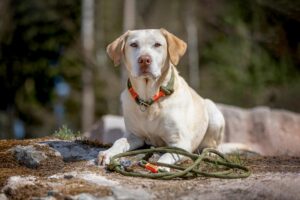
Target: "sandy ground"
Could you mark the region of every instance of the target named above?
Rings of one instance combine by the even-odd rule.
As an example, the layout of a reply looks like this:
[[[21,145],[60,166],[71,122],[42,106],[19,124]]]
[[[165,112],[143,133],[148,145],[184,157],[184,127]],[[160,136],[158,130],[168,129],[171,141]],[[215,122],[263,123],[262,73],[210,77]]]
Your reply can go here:
[[[137,200],[141,189],[147,193],[142,199],[300,199],[300,157],[263,157],[257,156],[249,158],[243,160],[244,165],[250,168],[252,172],[251,176],[245,179],[238,179],[228,180],[212,178],[206,178],[200,177],[187,180],[174,180],[166,181],[141,178],[126,177],[115,173],[109,172],[104,169],[93,164],[93,162],[84,160],[80,161],[73,160],[67,162],[62,159],[55,157],[47,160],[35,169],[28,168],[18,163],[9,149],[17,145],[24,145],[35,144],[38,142],[50,140],[52,138],[42,138],[44,139],[26,140],[0,140],[0,198],[17,199],[31,199],[38,197],[57,199],[76,199],[74,196],[84,193],[90,194],[97,199],[132,199],[132,197],[126,197],[126,193],[113,196],[117,191],[111,187],[115,184],[126,187],[130,191],[136,191]],[[8,187],[9,181],[12,177],[22,177],[21,182],[27,180],[34,180],[29,184],[25,184],[18,187]],[[101,183],[97,183],[90,180],[96,180],[91,176],[103,177],[105,180]]]

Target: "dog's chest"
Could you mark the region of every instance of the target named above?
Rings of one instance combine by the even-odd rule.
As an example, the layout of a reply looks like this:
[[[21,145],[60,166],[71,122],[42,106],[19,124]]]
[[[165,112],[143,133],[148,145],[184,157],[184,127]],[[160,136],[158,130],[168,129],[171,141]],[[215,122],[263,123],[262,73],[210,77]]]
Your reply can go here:
[[[157,145],[162,145],[163,142],[161,138],[162,132],[166,131],[163,124],[164,123],[164,119],[160,113],[159,109],[154,108],[158,105],[154,105],[150,107],[152,108],[146,108],[148,109],[144,111],[140,110],[136,112],[135,113],[136,116],[130,118],[131,122],[130,121],[131,124],[132,125],[128,126],[132,128],[134,132],[133,133],[141,137],[145,138],[145,141],[152,144]],[[131,120],[134,119],[136,120]]]
[[[177,100],[163,99],[162,101],[156,102],[149,107],[144,111],[136,103],[132,98],[129,93],[126,89],[121,96],[124,117],[125,121],[126,129],[131,133],[143,139],[148,143],[155,146],[164,146],[172,143],[176,143],[180,137],[181,129],[180,125],[183,120],[182,117],[182,113],[180,113],[180,108],[179,103]]]
[[[164,146],[170,141],[165,141],[173,138],[166,136],[172,132],[172,127],[174,130],[174,126],[170,126],[167,124],[172,124],[172,117],[162,111],[162,110],[158,109],[159,104],[156,104],[144,111],[136,110],[136,112],[130,113],[126,112],[124,113],[126,125],[127,129],[132,133],[142,138],[149,144],[157,146]]]

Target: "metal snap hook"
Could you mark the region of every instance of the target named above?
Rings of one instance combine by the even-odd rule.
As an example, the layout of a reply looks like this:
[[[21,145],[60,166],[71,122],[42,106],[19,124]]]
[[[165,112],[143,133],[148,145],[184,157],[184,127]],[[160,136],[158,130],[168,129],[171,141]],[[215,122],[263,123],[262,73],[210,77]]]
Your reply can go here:
[[[139,107],[142,112],[145,112],[150,105],[145,102],[140,102]]]

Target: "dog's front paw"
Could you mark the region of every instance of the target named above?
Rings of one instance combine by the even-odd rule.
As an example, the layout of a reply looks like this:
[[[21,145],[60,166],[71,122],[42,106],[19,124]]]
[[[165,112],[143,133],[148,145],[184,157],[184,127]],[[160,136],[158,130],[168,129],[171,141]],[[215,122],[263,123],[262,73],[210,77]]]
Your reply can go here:
[[[172,170],[168,167],[165,167],[159,166],[159,168],[158,168],[160,172],[169,172]]]
[[[97,164],[101,166],[104,166],[109,164],[110,162],[111,156],[112,158],[115,154],[114,155],[111,151],[107,150],[105,151],[100,151],[97,158]]]

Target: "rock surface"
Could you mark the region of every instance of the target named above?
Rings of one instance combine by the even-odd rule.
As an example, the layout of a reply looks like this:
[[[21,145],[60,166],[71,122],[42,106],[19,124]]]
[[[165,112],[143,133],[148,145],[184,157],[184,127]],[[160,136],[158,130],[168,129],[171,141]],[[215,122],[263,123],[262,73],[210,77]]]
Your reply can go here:
[[[24,165],[30,168],[35,168],[40,167],[42,163],[46,161],[46,160],[53,159],[53,157],[60,158],[62,158],[61,154],[47,145],[42,145],[44,144],[37,143],[37,144],[25,146],[18,145],[10,150],[13,154],[18,162],[22,165]]]
[[[200,191],[195,191],[178,199],[186,200],[197,199],[207,200],[216,199],[222,200],[231,199],[253,199],[257,200],[272,199],[276,199],[281,200],[286,199],[295,200],[299,198],[300,193],[296,191],[300,188],[300,174],[294,174],[290,173],[286,174],[280,173],[267,173],[265,174],[258,174],[254,176],[258,181],[252,181],[251,178],[246,180],[238,180],[234,182],[229,181],[225,184],[214,180],[212,184],[210,184],[215,186],[208,191],[204,193]]]
[[[29,146],[17,146],[12,150],[14,153],[16,158],[19,163],[31,168],[35,168],[39,166],[41,162],[42,161],[46,159],[47,157],[45,153],[41,151],[39,151],[34,147],[31,145]]]
[[[34,185],[36,180],[37,179],[33,176],[28,176],[24,177],[20,176],[12,176],[7,180],[7,184],[2,188],[2,192],[7,193],[13,193],[14,190],[15,192],[18,188],[30,185]]]
[[[0,194],[0,200],[8,200],[8,199],[5,194],[1,193],[3,194]]]
[[[106,171],[103,167],[96,166],[93,161],[96,157],[97,150],[103,149],[85,144],[79,142],[48,139],[44,139],[16,141],[0,140],[0,199],[26,199],[57,200],[62,199],[79,200],[83,199],[98,200],[145,199],[254,199],[299,199],[300,193],[300,157],[260,157],[243,160],[243,163],[250,168],[253,173],[249,178],[225,180],[226,179],[205,178],[201,177],[187,180],[168,180],[168,181],[129,177],[123,176],[119,174]],[[17,146],[27,150],[33,147],[48,157],[43,162],[47,163],[36,168],[29,168],[18,163],[13,151]]]
[[[116,140],[124,135],[126,130],[124,120],[122,116],[112,115],[105,115],[96,123],[95,123],[91,129],[83,134],[84,136],[90,140],[100,141],[101,143],[106,144],[111,144]]]
[[[82,200],[161,199],[202,199],[206,200],[215,199],[225,200],[230,199],[281,199],[298,200],[300,195],[300,115],[295,113],[261,107],[250,109],[242,109],[223,105],[219,105],[225,117],[226,125],[225,142],[245,144],[264,156],[254,155],[248,158],[241,158],[240,162],[250,168],[252,175],[245,179],[234,179],[228,180],[224,179],[206,178],[201,177],[187,180],[155,180],[123,176],[119,174],[106,171],[103,167],[96,166],[95,162],[98,152],[106,148],[91,143],[76,141],[68,141],[51,138],[28,140],[0,140],[0,200],[13,199],[11,200],[24,199],[57,200],[61,199]],[[111,142],[124,133],[122,118],[118,117],[113,123],[107,117],[105,123],[108,124],[100,137],[96,133],[102,129],[94,129],[96,136]],[[116,135],[112,130],[120,130]]]
[[[226,123],[225,138],[225,142],[241,143],[250,146],[254,151],[259,153],[262,155],[274,156],[283,155],[296,156],[300,155],[300,116],[299,114],[283,110],[271,109],[267,107],[259,107],[251,109],[243,109],[236,107],[224,105],[218,105],[224,115]]]
[[[61,155],[64,161],[68,162],[72,161],[87,160],[94,160],[98,154],[100,150],[103,150],[103,148],[98,148],[89,146],[81,143],[77,143],[73,141],[72,141],[53,140],[49,141],[43,142],[43,144],[46,144],[53,149],[59,154]]]
[[[144,190],[145,189],[139,188],[133,189],[127,188],[120,186],[116,187],[113,187],[112,190],[114,198],[120,200],[139,200],[143,199],[144,200],[148,200],[153,199],[153,196]]]
[[[262,155],[274,156],[279,155],[284,155],[295,156],[300,155],[300,114],[299,114],[284,110],[271,109],[267,107],[258,107],[251,109],[244,109],[237,107],[220,104],[218,106],[224,115],[226,124],[224,143],[239,143],[247,145],[254,151]],[[86,138],[92,140],[104,141],[110,143],[123,136],[125,132],[125,127],[123,118],[120,116],[113,116],[109,115],[102,118],[99,123],[96,123],[91,131],[85,133]]]

